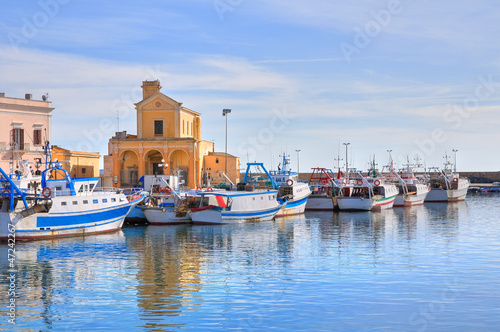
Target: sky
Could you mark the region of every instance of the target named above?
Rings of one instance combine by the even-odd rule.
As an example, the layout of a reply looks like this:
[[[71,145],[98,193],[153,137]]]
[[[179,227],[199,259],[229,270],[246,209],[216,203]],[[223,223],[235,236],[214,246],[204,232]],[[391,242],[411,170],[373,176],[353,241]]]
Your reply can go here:
[[[0,14],[0,90],[8,97],[22,98],[30,92],[36,100],[47,93],[54,109],[52,143],[68,149],[95,152],[107,155],[107,142],[118,130],[136,134],[135,104],[142,99],[141,86],[143,80],[160,80],[163,94],[202,114],[202,139],[215,142],[216,151],[224,152],[226,123],[221,109],[232,109],[227,119],[228,153],[239,156],[243,166],[248,162],[263,162],[269,170],[276,168],[283,153],[290,156],[292,169],[307,172],[313,167],[337,168],[344,165],[347,156],[350,166],[365,170],[374,157],[379,167],[387,164],[390,154],[398,168],[417,157],[428,167],[442,165],[447,155],[452,163],[456,157],[458,171],[499,171],[500,159],[497,146],[500,141],[500,24],[500,8],[495,1],[366,0],[352,1],[317,0],[304,1],[292,0],[219,0],[147,1],[42,0],[4,2]]]

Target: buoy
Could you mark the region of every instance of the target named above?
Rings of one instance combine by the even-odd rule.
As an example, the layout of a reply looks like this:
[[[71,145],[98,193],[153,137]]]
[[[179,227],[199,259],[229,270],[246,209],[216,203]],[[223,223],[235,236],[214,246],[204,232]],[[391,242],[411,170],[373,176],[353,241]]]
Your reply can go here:
[[[379,186],[380,185],[380,181],[379,180],[375,180],[374,183],[375,186]]]
[[[286,185],[292,186],[293,184],[293,180],[292,179],[288,179],[286,183],[288,184]]]
[[[360,186],[364,185],[363,184],[363,181],[360,179],[357,180],[357,185]]]

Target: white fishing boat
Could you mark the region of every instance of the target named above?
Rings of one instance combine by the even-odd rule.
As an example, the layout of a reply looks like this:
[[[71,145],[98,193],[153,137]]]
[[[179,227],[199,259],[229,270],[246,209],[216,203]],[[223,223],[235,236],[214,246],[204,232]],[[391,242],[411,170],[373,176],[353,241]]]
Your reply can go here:
[[[289,160],[283,153],[282,159],[283,165],[283,169],[280,168],[276,171],[268,172],[262,163],[248,163],[243,183],[249,183],[256,188],[265,189],[273,189],[278,190],[277,201],[282,204],[282,208],[276,215],[276,217],[301,214],[304,213],[307,202],[311,192],[308,184],[304,182],[299,181],[299,173],[288,170]]]
[[[163,194],[153,193],[149,202],[141,208],[148,222],[154,225],[163,225],[187,223],[191,223],[191,213],[190,208],[199,206],[200,197],[196,189],[188,192],[184,192],[180,193],[176,191],[164,180],[161,180],[166,190],[162,190]],[[196,202],[194,198],[198,198]]]
[[[429,172],[423,177],[430,186],[430,190],[424,202],[452,202],[465,200],[470,183],[468,179],[460,177],[460,175],[452,170],[448,162],[447,164],[446,162],[444,170],[434,167],[429,168]]]
[[[200,224],[212,224],[235,223],[250,221],[261,221],[273,219],[278,212],[287,203],[279,203],[277,199],[278,194],[278,190],[262,190],[256,189],[252,191],[249,184],[244,186],[240,186],[238,191],[201,192],[200,206],[191,209],[191,218],[193,223]]]
[[[340,172],[337,178],[331,169],[321,168],[312,168],[313,171],[310,178],[309,183],[311,194],[308,199],[305,209],[307,211],[332,211],[338,208],[336,199],[340,189],[345,180],[341,179]]]
[[[125,218],[132,208],[143,200],[144,196],[139,194],[127,197],[123,192],[118,190],[108,191],[99,191],[94,189],[99,179],[95,178],[79,179],[72,179],[66,170],[57,163],[42,172],[42,195],[25,193],[16,185],[4,171],[0,168],[0,176],[4,182],[8,182],[9,188],[2,191],[0,201],[0,240],[14,239],[19,240],[28,240],[109,232],[121,229]]]
[[[392,208],[396,197],[398,195],[398,191],[395,185],[387,181],[381,176],[368,178],[363,176],[361,171],[350,176],[350,181],[341,188],[339,197],[337,199],[339,210],[344,211],[364,211],[388,209]]]
[[[414,174],[412,166],[408,163],[405,170],[400,176],[391,165],[389,174],[385,174],[385,178],[396,186],[399,192],[393,204],[394,207],[406,207],[418,205],[422,205],[430,190],[430,186],[424,183],[423,177],[419,180]]]

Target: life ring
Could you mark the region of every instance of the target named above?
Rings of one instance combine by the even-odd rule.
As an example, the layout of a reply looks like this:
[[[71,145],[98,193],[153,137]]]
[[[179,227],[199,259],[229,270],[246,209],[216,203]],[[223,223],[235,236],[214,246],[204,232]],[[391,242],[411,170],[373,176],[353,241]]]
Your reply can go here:
[[[375,186],[379,186],[380,185],[380,181],[379,180],[375,180],[374,183]]]
[[[321,183],[326,184],[330,181],[326,178],[322,178],[320,181]]]
[[[458,183],[459,178],[458,180],[458,178],[454,178],[453,181],[453,182]]]
[[[156,193],[160,193],[161,191],[161,187],[158,185],[157,184],[154,188],[154,192]]]
[[[48,187],[44,187],[46,188],[43,188],[42,192],[42,196],[45,198],[47,198],[51,196],[51,189]]]
[[[347,184],[347,179],[345,178],[342,179],[342,184],[345,185]]]
[[[363,181],[360,179],[357,180],[357,185],[360,186],[364,185],[363,184]]]
[[[167,187],[165,187],[162,191],[162,192],[167,194],[171,193],[171,190]]]
[[[420,182],[423,183],[425,182],[425,178],[420,178]]]
[[[207,192],[213,192],[213,188],[212,187],[208,187],[207,190]]]
[[[4,193],[8,193],[11,191],[7,189],[5,189],[1,192]]]
[[[288,184],[286,185],[292,186],[293,184],[293,180],[292,179],[288,179],[286,183]]]
[[[197,187],[196,190],[196,191],[200,191],[203,189],[201,187]]]

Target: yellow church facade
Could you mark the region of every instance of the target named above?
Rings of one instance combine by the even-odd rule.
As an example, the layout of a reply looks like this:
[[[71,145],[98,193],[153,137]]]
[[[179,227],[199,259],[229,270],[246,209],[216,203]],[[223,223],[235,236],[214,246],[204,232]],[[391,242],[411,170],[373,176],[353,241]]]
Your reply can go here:
[[[169,174],[179,176],[179,182],[191,188],[201,186],[204,182],[203,176],[204,168],[204,156],[214,152],[214,143],[201,140],[201,114],[182,106],[182,103],[176,101],[160,92],[161,86],[159,81],[144,81],[142,86],[143,94],[143,100],[135,104],[137,113],[137,135],[129,135],[125,131],[119,132],[108,141],[108,155],[104,157],[104,178],[110,178],[114,186],[125,188],[133,186],[142,175]],[[229,177],[238,180],[239,170],[232,170]],[[239,158],[230,156],[238,160],[237,164],[239,165]]]

